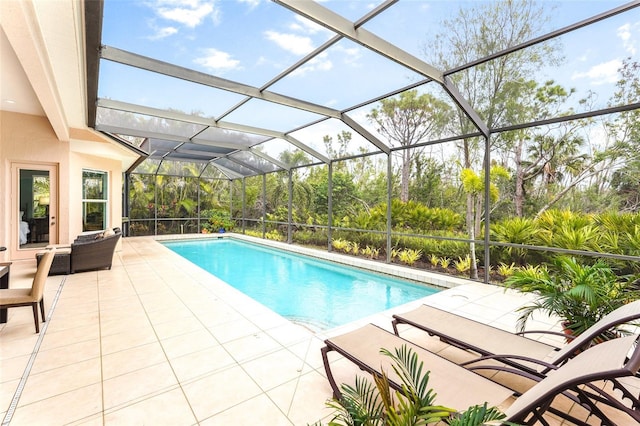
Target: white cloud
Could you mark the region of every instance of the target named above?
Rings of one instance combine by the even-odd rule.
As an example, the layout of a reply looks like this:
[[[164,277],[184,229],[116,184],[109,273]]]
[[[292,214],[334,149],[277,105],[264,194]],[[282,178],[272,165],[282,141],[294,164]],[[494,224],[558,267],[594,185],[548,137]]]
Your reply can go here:
[[[169,27],[155,28],[155,34],[152,34],[154,35],[147,37],[151,40],[157,40],[165,38],[174,34],[178,33],[178,29],[174,27],[170,26]]]
[[[316,71],[327,71],[333,69],[333,63],[328,59],[328,55],[324,51],[322,54],[318,55],[306,63],[301,67],[295,70],[291,75],[294,76],[302,76],[308,73]]]
[[[591,85],[598,85],[617,82],[618,76],[618,70],[621,65],[621,60],[616,59],[593,66],[586,72],[574,72],[571,78],[573,80],[583,79],[586,78],[591,80]]]
[[[205,55],[194,60],[195,63],[202,66],[207,69],[220,72],[237,69],[241,69],[240,61],[232,58],[230,54],[213,48],[205,49]]]
[[[303,55],[311,52],[314,48],[312,40],[308,37],[287,33],[281,33],[269,30],[264,33],[267,39],[274,42],[279,46],[284,49],[297,55]]]
[[[291,30],[308,34],[316,34],[323,31],[329,31],[320,25],[310,20],[299,15],[296,15],[294,21],[288,26]]]
[[[216,24],[219,19],[219,12],[215,5],[215,0],[159,0],[154,3],[147,3],[150,7],[154,9],[156,14],[161,18],[178,23],[190,28],[193,28],[199,25],[209,16]]]
[[[345,55],[345,63],[353,66],[360,67],[360,60],[362,56],[362,52],[360,48],[355,47],[349,48],[342,49]]]
[[[617,35],[622,41],[623,46],[625,50],[628,54],[633,56],[638,52],[636,47],[638,43],[637,37],[640,32],[640,22],[633,24],[628,23],[621,26],[617,29]]]
[[[255,8],[260,4],[261,0],[238,0],[238,2],[247,4],[251,10]]]

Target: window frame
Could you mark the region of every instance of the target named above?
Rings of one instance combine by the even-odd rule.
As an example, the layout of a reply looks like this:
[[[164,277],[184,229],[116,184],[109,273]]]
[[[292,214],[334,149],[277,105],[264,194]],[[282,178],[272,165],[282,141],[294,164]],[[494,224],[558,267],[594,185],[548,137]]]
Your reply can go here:
[[[82,171],[81,197],[82,201],[82,226],[83,232],[92,231],[97,229],[87,228],[87,218],[88,206],[91,204],[103,204],[103,210],[101,229],[106,229],[107,225],[109,222],[109,172],[104,170],[88,169],[83,168]],[[101,175],[102,193],[102,198],[87,198],[88,194],[87,194],[85,182],[89,179],[98,179],[96,175]]]

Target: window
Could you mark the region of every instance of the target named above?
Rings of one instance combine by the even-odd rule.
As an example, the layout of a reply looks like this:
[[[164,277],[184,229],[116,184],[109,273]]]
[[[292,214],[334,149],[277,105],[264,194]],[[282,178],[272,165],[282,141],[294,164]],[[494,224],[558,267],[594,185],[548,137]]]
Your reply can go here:
[[[108,194],[107,187],[108,175],[106,172],[87,170],[83,170],[83,231],[101,230],[106,228],[107,220],[107,207],[108,203],[107,194]]]

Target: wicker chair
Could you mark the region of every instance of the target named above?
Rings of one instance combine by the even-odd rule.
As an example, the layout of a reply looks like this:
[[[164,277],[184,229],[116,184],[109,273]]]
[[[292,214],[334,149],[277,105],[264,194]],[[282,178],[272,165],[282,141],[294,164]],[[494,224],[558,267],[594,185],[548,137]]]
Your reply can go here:
[[[102,269],[111,269],[115,248],[122,234],[120,228],[114,228],[110,235],[105,235],[108,231],[78,236],[70,246],[59,246],[54,263],[51,269],[50,275],[59,274],[66,274],[78,272]],[[39,263],[43,253],[38,253],[36,256],[38,264]]]
[[[113,235],[103,236],[100,235],[91,239],[87,239],[82,237],[78,237],[71,246],[71,273],[101,269],[111,269],[115,248],[122,234],[119,228],[115,228]]]

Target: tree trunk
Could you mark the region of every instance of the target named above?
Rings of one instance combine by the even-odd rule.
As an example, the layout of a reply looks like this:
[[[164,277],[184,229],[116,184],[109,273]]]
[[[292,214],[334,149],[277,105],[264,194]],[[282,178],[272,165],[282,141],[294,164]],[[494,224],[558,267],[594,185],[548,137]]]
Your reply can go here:
[[[471,240],[469,254],[471,262],[470,269],[470,279],[477,279],[478,275],[476,258],[475,253],[475,231],[474,199],[474,195],[468,192],[466,202],[466,224],[469,235],[469,239]],[[471,168],[471,144],[469,140],[465,139],[463,142],[464,168]]]
[[[524,191],[524,170],[522,166],[522,155],[523,141],[519,140],[516,147],[514,155],[515,159],[516,166],[515,175],[515,190],[514,197],[515,217],[523,217]]]
[[[407,202],[409,199],[409,184],[410,176],[411,156],[408,149],[404,149],[402,153],[402,159],[401,182],[401,189],[400,198],[402,202]]]
[[[466,214],[467,218],[467,227],[469,235],[469,239],[473,241],[470,242],[470,279],[477,279],[478,277],[477,263],[475,253],[475,226],[474,201],[475,196],[471,194],[467,194],[467,210]]]

